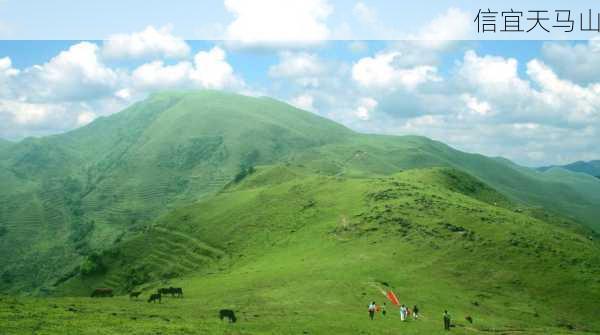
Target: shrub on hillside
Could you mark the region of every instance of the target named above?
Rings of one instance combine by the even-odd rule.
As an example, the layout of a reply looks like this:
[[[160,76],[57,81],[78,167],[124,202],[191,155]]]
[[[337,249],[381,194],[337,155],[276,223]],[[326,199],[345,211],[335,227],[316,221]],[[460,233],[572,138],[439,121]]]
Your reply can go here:
[[[78,243],[84,241],[91,233],[95,227],[95,223],[93,220],[86,222],[76,222],[71,225],[71,233],[68,238],[74,243]]]
[[[0,237],[2,237],[8,233],[8,229],[5,227],[4,226],[0,226]]]
[[[103,273],[105,271],[105,267],[103,263],[100,255],[93,253],[84,259],[80,267],[80,271],[83,276],[91,276],[97,274]]]
[[[234,178],[234,182],[237,183],[241,182],[244,179],[248,176],[255,172],[255,168],[253,166],[249,166],[247,167],[241,167],[239,172],[238,173]]]
[[[132,268],[127,275],[126,279],[125,288],[127,291],[131,291],[136,287],[147,282],[151,279],[148,271],[144,267]]]

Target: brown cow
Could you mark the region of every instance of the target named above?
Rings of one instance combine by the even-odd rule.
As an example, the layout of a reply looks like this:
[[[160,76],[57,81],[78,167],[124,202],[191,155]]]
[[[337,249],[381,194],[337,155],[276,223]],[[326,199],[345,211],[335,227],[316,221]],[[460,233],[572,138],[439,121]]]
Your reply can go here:
[[[92,292],[91,297],[113,297],[113,289],[111,288],[97,288]]]

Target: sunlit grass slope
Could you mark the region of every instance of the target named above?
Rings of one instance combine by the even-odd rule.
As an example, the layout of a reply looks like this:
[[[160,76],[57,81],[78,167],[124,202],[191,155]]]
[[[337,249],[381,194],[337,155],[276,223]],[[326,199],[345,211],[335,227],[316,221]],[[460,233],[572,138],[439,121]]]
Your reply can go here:
[[[597,313],[600,296],[600,245],[597,239],[578,232],[577,225],[550,214],[536,215],[549,220],[535,219],[529,212],[473,177],[455,169],[441,168],[410,170],[382,178],[355,178],[315,175],[303,166],[262,166],[237,184],[231,184],[216,196],[170,212],[149,225],[146,232],[118,243],[113,250],[100,256],[107,272],[69,279],[57,293],[76,296],[89,294],[91,288],[109,285],[124,292],[141,288],[143,300],[157,287],[175,286],[184,288],[185,299],[167,298],[161,306],[120,297],[96,300],[84,297],[43,299],[37,300],[5,298],[1,304],[0,316],[12,320],[9,333],[21,334],[34,329],[51,334],[67,330],[83,334],[124,333],[143,334],[159,332],[165,334],[434,334],[441,333],[441,314],[446,308],[454,315],[457,334],[538,334],[597,333],[600,329]],[[393,289],[402,303],[420,305],[422,320],[401,323],[396,310],[388,304],[388,318],[369,321],[365,309],[369,301],[385,302],[381,290]],[[232,326],[217,319],[220,308],[235,309],[239,321]],[[475,323],[469,324],[463,318],[471,315]],[[35,322],[24,314],[36,316]]]

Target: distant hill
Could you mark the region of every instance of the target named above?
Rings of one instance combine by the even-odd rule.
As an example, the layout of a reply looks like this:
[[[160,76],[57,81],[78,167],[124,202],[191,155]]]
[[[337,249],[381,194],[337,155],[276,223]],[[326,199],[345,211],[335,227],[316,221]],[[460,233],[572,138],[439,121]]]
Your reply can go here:
[[[600,179],[600,160],[590,161],[586,162],[582,161],[578,161],[573,163],[561,166],[551,166],[541,167],[537,169],[541,171],[546,171],[552,168],[556,168],[557,167],[565,169],[570,171],[588,174],[596,177]]]
[[[0,150],[2,150],[9,147],[13,142],[11,142],[7,140],[1,139],[0,137]]]
[[[508,161],[458,151],[442,143],[418,136],[389,136],[360,134],[329,120],[269,98],[256,98],[215,91],[167,92],[155,94],[119,113],[99,119],[84,127],[61,135],[27,139],[7,146],[0,151],[0,229],[0,277],[0,289],[5,291],[49,293],[62,283],[84,272],[100,254],[147,231],[157,218],[180,208],[210,199],[251,174],[259,166],[277,165],[298,167],[306,174],[331,178],[386,178],[408,169],[446,167],[470,175],[517,208],[539,207],[549,212],[600,230],[597,219],[600,215],[600,181],[594,178],[566,171],[559,175],[521,167]],[[454,191],[471,192],[470,186],[454,183]],[[452,179],[433,179],[437,182],[452,183]],[[292,178],[285,174],[276,178]],[[264,180],[268,184],[278,180]]]

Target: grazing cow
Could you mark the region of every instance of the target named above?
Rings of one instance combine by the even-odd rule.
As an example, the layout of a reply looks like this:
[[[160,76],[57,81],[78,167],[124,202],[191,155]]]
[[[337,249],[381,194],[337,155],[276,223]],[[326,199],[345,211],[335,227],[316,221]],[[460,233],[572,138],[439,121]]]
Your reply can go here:
[[[219,312],[219,317],[221,321],[225,318],[227,318],[228,319],[230,323],[234,323],[238,320],[237,319],[233,310],[227,309],[221,309]]]
[[[113,289],[111,288],[97,288],[92,292],[91,297],[113,297]]]
[[[141,293],[141,291],[133,291],[129,293],[129,298],[132,299],[130,298],[135,298],[137,299]]]
[[[467,316],[466,315],[465,320],[471,324],[473,323],[473,320],[471,316]]]
[[[161,293],[155,293],[151,294],[148,300],[148,302],[153,302],[153,303],[157,301],[160,303],[161,303]]]
[[[183,297],[183,292],[182,288],[169,287],[167,288],[160,288],[158,289],[158,293],[160,293],[164,295],[168,295],[169,294],[173,297],[177,296],[178,297]]]

